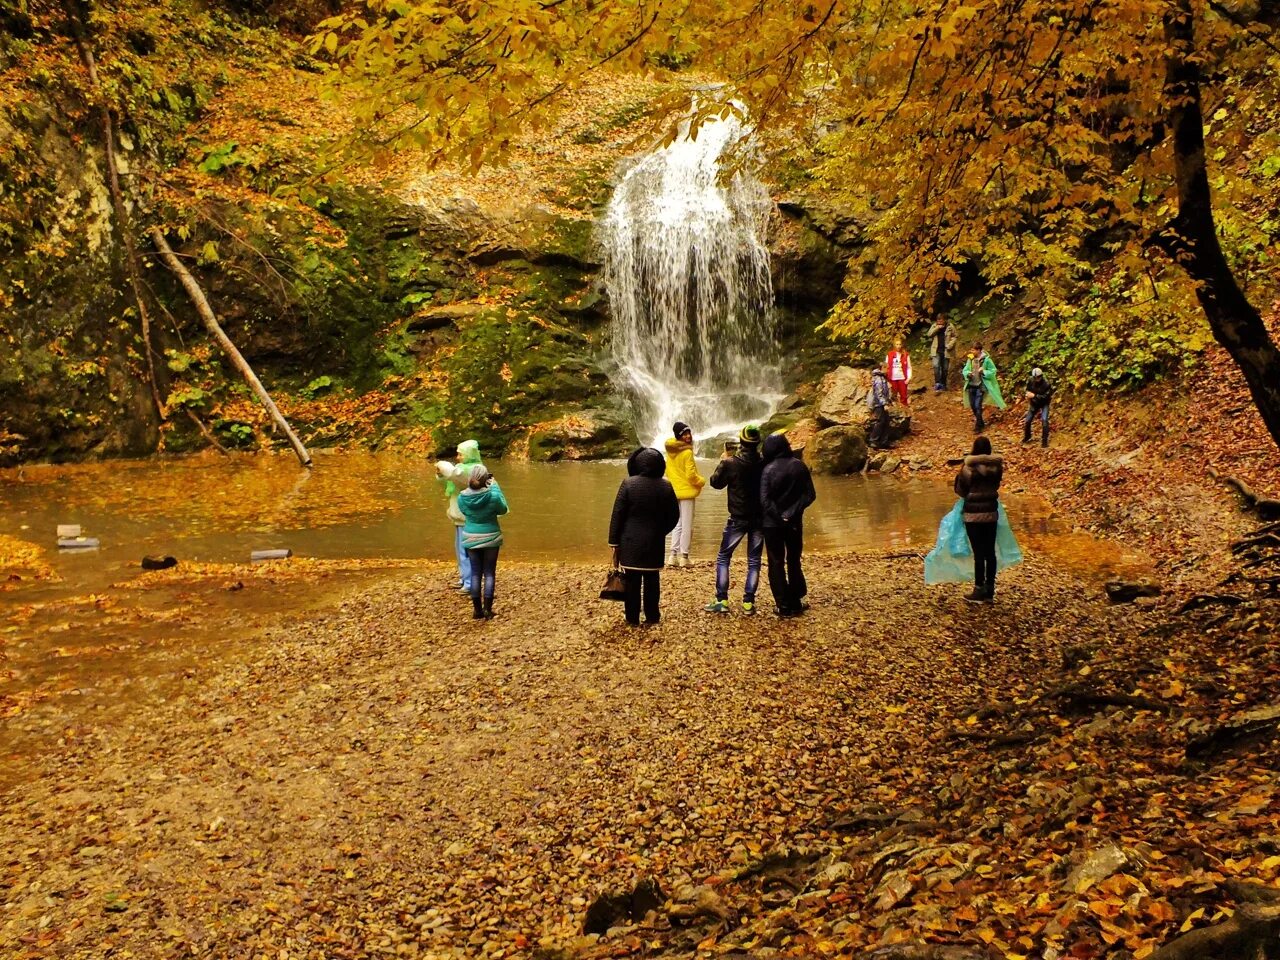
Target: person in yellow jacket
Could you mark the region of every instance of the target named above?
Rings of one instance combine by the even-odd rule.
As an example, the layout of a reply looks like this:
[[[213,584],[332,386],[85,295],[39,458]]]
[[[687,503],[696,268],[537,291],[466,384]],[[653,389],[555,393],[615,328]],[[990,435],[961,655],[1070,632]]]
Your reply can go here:
[[[688,566],[694,514],[694,503],[707,482],[698,472],[694,456],[692,429],[686,424],[678,420],[673,426],[673,439],[668,439],[665,444],[666,467],[665,476],[674,489],[679,506],[680,520],[671,535],[670,565],[683,567]]]

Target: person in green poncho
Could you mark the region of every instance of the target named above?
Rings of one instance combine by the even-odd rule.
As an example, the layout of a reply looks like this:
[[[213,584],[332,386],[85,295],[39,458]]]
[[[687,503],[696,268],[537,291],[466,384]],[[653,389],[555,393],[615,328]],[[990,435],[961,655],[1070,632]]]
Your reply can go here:
[[[989,355],[985,352],[981,343],[977,343],[971,350],[962,371],[962,376],[965,386],[965,398],[975,418],[975,432],[981,433],[985,428],[983,412],[984,403],[988,395],[993,403],[1001,410],[1006,408],[997,380],[997,368]]]

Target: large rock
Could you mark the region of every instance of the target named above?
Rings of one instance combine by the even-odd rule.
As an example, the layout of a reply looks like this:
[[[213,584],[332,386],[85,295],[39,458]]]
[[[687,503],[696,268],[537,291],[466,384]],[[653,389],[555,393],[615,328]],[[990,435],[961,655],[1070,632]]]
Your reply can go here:
[[[818,423],[812,419],[806,418],[798,421],[784,431],[792,449],[808,463],[810,455],[809,451],[815,436],[819,429]]]
[[[825,427],[839,425],[846,426],[865,423],[870,415],[867,401],[871,385],[871,371],[841,366],[824,377],[820,385],[814,409],[819,425]]]
[[[861,470],[867,458],[866,430],[861,426],[832,426],[817,432],[806,450],[805,460],[815,473],[828,474],[846,474]]]
[[[563,460],[594,460],[626,457],[636,445],[631,423],[620,415],[607,410],[587,409],[535,427],[531,430],[528,440],[528,459],[537,462],[551,462]]]

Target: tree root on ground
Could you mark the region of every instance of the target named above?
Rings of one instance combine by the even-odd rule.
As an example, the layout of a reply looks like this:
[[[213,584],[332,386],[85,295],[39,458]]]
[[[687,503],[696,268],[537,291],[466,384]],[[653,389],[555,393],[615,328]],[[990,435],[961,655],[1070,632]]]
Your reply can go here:
[[[1215,605],[1237,606],[1245,602],[1245,598],[1234,594],[1195,594],[1178,607],[1176,613],[1183,614]]]
[[[1119,706],[1150,710],[1166,714],[1177,713],[1177,708],[1172,704],[1143,697],[1103,691],[1081,684],[1068,684],[1045,693],[1042,699],[1065,701],[1067,705],[1088,708],[1094,708],[1102,706]]]
[[[1211,478],[1219,480],[1224,484],[1235,489],[1241,497],[1243,510],[1254,512],[1259,518],[1265,521],[1271,521],[1280,519],[1280,499],[1259,497],[1248,484],[1234,476],[1224,476],[1213,467],[1208,467],[1206,471]]]
[[[1185,749],[1185,756],[1191,760],[1206,760],[1245,742],[1269,740],[1280,734],[1280,705],[1251,711],[1189,741]]]
[[[1225,960],[1230,957],[1245,960],[1273,960],[1280,957],[1280,903],[1263,904],[1246,902],[1239,906],[1231,918],[1222,923],[1192,930],[1174,939],[1150,955],[1149,960]]]

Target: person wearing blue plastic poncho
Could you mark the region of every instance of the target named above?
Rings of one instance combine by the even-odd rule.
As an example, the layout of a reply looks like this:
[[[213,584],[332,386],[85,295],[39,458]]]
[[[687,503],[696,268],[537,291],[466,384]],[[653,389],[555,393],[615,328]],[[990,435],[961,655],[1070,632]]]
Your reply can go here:
[[[965,582],[973,570],[975,588],[965,599],[974,602],[990,602],[994,599],[996,571],[1020,562],[1023,557],[998,494],[1003,474],[1003,460],[993,455],[990,440],[984,436],[975,440],[971,455],[967,456],[955,480],[955,492],[962,498],[940,523],[937,544],[925,559],[925,583]]]

